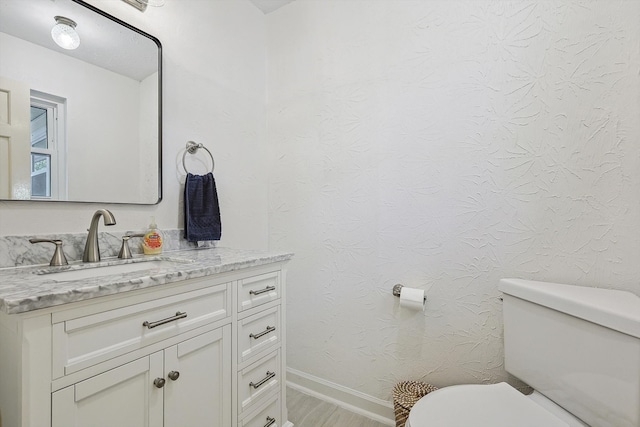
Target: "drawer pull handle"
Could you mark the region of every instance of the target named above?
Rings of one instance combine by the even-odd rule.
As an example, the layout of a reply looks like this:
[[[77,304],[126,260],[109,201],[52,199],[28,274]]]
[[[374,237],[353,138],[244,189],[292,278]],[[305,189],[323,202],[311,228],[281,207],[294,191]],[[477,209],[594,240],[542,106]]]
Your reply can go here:
[[[168,375],[169,379],[173,380],[171,381],[175,381],[179,378],[180,374],[178,371],[170,371]]]
[[[275,418],[274,418],[267,416],[266,421],[267,419],[267,423],[263,426],[265,427],[269,427],[272,426],[276,422]]]
[[[252,290],[248,293],[251,295],[260,295],[260,294],[276,290],[276,287],[274,286],[268,286],[264,289],[260,290]]]
[[[276,327],[267,326],[265,330],[257,334],[250,333],[252,334],[248,335],[250,336],[250,338],[258,339],[267,334],[276,330]]]
[[[166,381],[162,378],[156,378],[153,383],[154,386],[158,388],[163,388],[165,384]]]
[[[175,316],[173,316],[157,321],[153,322],[145,321],[141,324],[149,329],[151,329],[161,325],[174,321],[188,317],[186,312],[181,312],[177,311]]]
[[[255,389],[257,389],[261,386],[263,385],[271,379],[275,377],[277,375],[273,372],[267,371],[266,377],[261,380],[257,383],[250,382],[250,384],[249,385]]]

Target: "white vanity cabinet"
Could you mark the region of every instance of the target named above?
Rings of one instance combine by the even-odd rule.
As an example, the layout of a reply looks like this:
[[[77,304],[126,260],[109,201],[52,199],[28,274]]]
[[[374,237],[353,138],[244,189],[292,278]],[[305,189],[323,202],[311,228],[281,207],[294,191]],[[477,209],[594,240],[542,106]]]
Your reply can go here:
[[[293,426],[287,420],[285,401],[284,279],[283,263],[278,262],[115,294],[18,314],[0,313],[0,427],[180,427]]]
[[[222,327],[195,337],[163,350],[128,363],[52,393],[52,427],[119,426],[179,427],[190,426],[231,426],[230,396],[231,382],[231,359],[230,355],[231,325]]]
[[[284,381],[285,377],[283,315],[282,294],[284,289],[281,272],[274,271],[250,276],[238,281],[237,292],[237,343],[233,362],[237,364],[236,375],[237,392],[235,394],[236,401],[234,405],[240,426],[278,427],[286,424],[286,411],[278,411],[283,405],[266,405],[276,398],[280,402],[285,401]]]

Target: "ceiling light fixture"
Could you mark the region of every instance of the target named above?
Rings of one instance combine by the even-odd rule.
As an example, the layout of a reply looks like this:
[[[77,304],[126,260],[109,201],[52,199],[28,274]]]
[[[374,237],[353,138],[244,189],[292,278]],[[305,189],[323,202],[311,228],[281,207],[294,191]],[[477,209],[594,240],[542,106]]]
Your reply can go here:
[[[75,29],[77,23],[68,18],[60,16],[55,16],[56,25],[51,29],[51,35],[56,44],[65,49],[70,50],[78,48],[80,41],[79,36]]]
[[[134,7],[142,12],[146,10],[148,6],[156,7],[160,7],[165,4],[165,0],[122,0],[126,3]]]

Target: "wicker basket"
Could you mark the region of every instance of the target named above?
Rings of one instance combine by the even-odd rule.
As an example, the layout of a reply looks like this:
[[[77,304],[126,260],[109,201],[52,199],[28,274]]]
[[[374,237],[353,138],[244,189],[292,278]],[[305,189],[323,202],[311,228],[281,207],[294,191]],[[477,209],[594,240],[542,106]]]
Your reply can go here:
[[[393,390],[394,410],[395,415],[396,427],[404,427],[409,416],[409,413],[414,404],[422,397],[431,392],[437,390],[437,387],[425,383],[414,381],[404,381],[397,384],[396,385]]]

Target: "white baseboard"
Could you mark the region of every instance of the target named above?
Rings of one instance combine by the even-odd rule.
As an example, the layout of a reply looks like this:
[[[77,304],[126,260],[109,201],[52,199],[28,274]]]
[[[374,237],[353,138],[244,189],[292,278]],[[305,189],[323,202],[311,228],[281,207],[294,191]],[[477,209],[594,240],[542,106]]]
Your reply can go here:
[[[389,426],[395,426],[395,418],[393,410],[393,403],[380,399],[320,378],[291,368],[287,368],[287,386],[330,403],[335,404],[350,411],[374,420]]]

